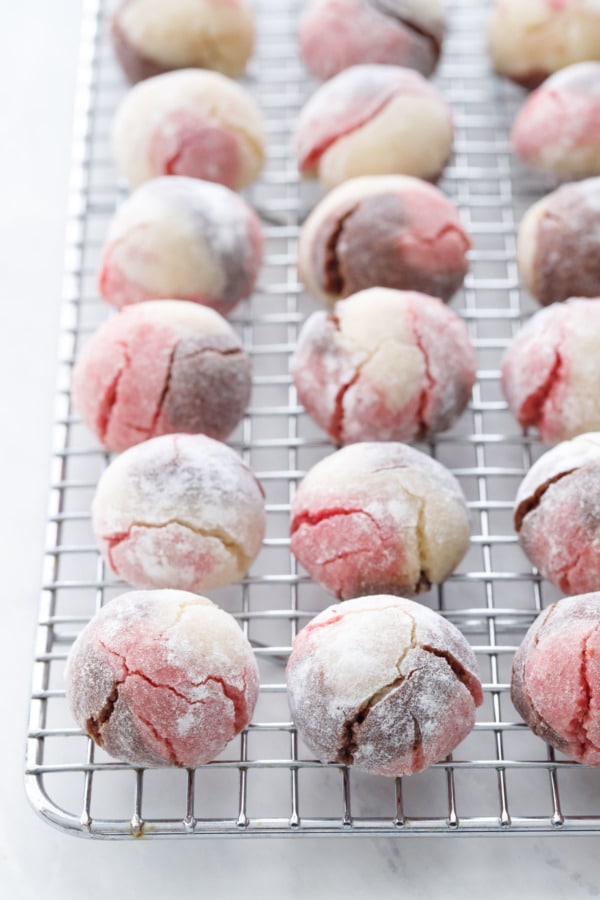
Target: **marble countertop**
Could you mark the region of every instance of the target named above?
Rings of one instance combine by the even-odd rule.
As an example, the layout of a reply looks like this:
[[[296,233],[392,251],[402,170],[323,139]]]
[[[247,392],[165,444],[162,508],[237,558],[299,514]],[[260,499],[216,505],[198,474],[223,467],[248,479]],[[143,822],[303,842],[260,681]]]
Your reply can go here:
[[[31,0],[26,4],[13,4],[3,11],[0,94],[2,108],[0,237],[1,241],[0,407],[4,423],[1,471],[3,511],[0,522],[3,581],[3,651],[0,658],[4,728],[0,749],[0,894],[12,900],[70,900],[84,895],[92,900],[111,892],[116,896],[234,898],[264,894],[293,898],[396,896],[419,898],[497,897],[554,898],[595,897],[600,895],[600,858],[595,837],[398,838],[136,842],[115,844],[80,841],[54,830],[34,816],[24,795],[22,773],[32,652],[44,535],[58,323],[61,292],[65,209],[79,26],[79,4],[74,0]]]

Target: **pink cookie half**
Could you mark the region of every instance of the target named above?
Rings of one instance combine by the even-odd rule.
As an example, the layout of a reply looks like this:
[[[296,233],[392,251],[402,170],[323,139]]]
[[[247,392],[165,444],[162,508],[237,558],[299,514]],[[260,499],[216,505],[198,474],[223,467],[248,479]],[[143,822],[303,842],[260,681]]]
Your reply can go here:
[[[598,391],[600,380],[600,304],[597,299],[585,299],[575,298],[559,304],[554,304],[536,313],[518,333],[505,353],[502,363],[502,385],[509,407],[523,429],[536,427],[542,440],[550,442],[568,439],[582,433],[600,429],[600,395]]]
[[[221,184],[236,190],[248,186],[258,175],[264,162],[265,142],[263,117],[251,95],[237,83],[216,72],[199,69],[180,69],[146,79],[130,90],[121,102],[115,115],[112,138],[114,156],[118,170],[131,189],[160,176],[187,176]]]
[[[100,550],[113,571],[131,585],[143,588],[170,588],[199,592],[233,583],[245,575],[260,550],[265,530],[264,494],[260,484],[238,455],[226,445],[202,435],[177,434],[153,438],[127,450],[113,461],[100,478],[92,505],[92,524]]]
[[[344,181],[361,175],[404,174],[435,180],[439,177],[450,155],[453,141],[453,124],[450,110],[438,91],[417,72],[400,66],[378,65],[357,65],[345,70],[321,86],[311,97],[301,112],[296,129],[296,147],[300,171],[306,177],[318,177],[326,191]]]
[[[419,3],[414,0],[317,0],[308,8],[301,21],[299,35],[301,53],[309,72],[324,81],[353,65],[366,63],[395,64],[414,69],[426,76],[431,75],[437,64],[440,55],[444,29],[444,10],[439,0],[423,0]]]
[[[344,444],[359,441],[397,441],[423,439],[450,428],[466,407],[475,380],[476,356],[463,321],[438,299],[417,293],[373,288],[338,302],[331,312],[316,311],[303,326],[292,362],[292,373],[301,403],[335,444]]]
[[[534,733],[573,760],[595,766],[600,765],[600,593],[590,593],[563,599],[546,609],[533,623],[514,657],[512,675],[511,697],[517,710]]]
[[[587,433],[555,446],[536,461],[521,484],[516,497],[515,526],[521,544],[528,558],[540,570],[541,574],[566,594],[580,594],[600,589],[600,515],[600,433]]]
[[[73,370],[73,395],[75,407],[102,444],[112,451],[120,452],[150,437],[176,432],[201,433],[220,440],[227,438],[241,419],[251,395],[251,363],[236,334],[228,323],[212,309],[183,301],[165,300],[138,304],[109,319],[96,332],[85,347]]]
[[[209,600],[180,591],[166,590],[150,592],[131,592],[119,596],[102,608],[80,634],[69,653],[66,675],[67,699],[75,721],[108,754],[136,766],[170,766],[193,767],[211,762],[249,723],[258,698],[259,676],[252,649],[236,621]]]
[[[564,68],[547,79],[527,100],[519,112],[514,122],[511,139],[514,150],[521,159],[534,168],[562,179],[578,179],[600,174],[600,62],[583,62]]]
[[[471,242],[460,221],[457,210],[441,191],[420,179],[398,175],[354,178],[332,190],[314,209],[304,224],[300,236],[298,256],[299,276],[309,291],[325,303],[332,304],[335,300],[374,286],[418,291],[449,300],[462,283],[468,268],[467,255]]]
[[[323,459],[311,469],[300,484],[292,504],[291,551],[313,579],[341,600],[369,594],[388,593],[402,595],[417,594],[444,580],[458,564],[466,552],[469,541],[469,522],[465,501],[458,483],[448,470],[432,458],[404,444],[372,442],[351,444]]]
[[[118,308],[153,299],[179,298],[211,307],[227,316],[238,303],[252,294],[262,262],[263,238],[260,221],[250,206],[238,195],[222,186],[190,178],[173,177],[155,179],[137,190],[119,207],[110,224],[101,260],[98,283],[100,293],[105,300]]]
[[[403,598],[382,595],[351,600],[339,606],[331,606],[310,622],[296,637],[286,671],[289,701],[294,721],[308,748],[324,762],[346,764],[381,776],[411,775],[445,758],[473,729],[476,708],[483,700],[474,652],[456,627],[428,608]]]

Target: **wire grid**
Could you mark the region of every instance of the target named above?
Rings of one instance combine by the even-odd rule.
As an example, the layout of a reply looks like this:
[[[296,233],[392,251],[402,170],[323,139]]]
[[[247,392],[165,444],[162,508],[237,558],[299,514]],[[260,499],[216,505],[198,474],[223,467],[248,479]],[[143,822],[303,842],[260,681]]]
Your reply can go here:
[[[509,686],[512,655],[538,611],[558,596],[531,569],[518,546],[512,525],[512,506],[518,483],[542,449],[534,437],[521,434],[506,408],[499,386],[500,354],[532,307],[520,293],[515,258],[515,228],[525,208],[551,186],[525,172],[510,156],[507,131],[524,93],[490,74],[484,39],[487,5],[468,0],[447,3],[450,28],[436,82],[454,109],[457,130],[454,155],[440,186],[456,203],[473,239],[470,274],[451,306],[466,319],[478,354],[478,378],[470,407],[453,430],[423,448],[452,470],[464,489],[472,517],[472,546],[456,574],[420,600],[445,615],[467,635],[477,654],[486,697],[474,730],[450,758],[409,779],[383,779],[315,761],[292,727],[285,691],[284,666],[295,632],[332,600],[299,570],[288,550],[289,506],[298,482],[311,465],[333,449],[299,406],[289,374],[289,360],[301,323],[316,306],[298,283],[295,262],[299,225],[319,195],[314,185],[300,184],[289,138],[300,107],[313,88],[298,59],[296,32],[300,0],[258,1],[259,45],[246,82],[267,116],[269,152],[265,173],[247,196],[262,216],[267,240],[266,260],[258,290],[231,317],[255,363],[252,405],[231,441],[261,479],[267,494],[268,529],[263,551],[244,582],[210,596],[238,619],[255,647],[261,674],[261,694],[252,725],[213,763],[195,770],[135,769],[111,759],[72,724],[65,701],[63,671],[70,643],[97,609],[125,589],[105,567],[94,545],[89,512],[96,481],[109,460],[71,411],[70,370],[83,342],[107,314],[94,288],[98,259],[108,222],[121,196],[111,159],[108,133],[113,112],[125,89],[107,41],[107,5],[101,0],[86,0],[84,18],[68,231],[65,293],[46,553],[34,666],[26,767],[27,791],[34,807],[46,820],[71,833],[97,838],[295,835],[546,833],[596,832],[600,829],[599,772],[566,760],[528,732],[510,702]]]

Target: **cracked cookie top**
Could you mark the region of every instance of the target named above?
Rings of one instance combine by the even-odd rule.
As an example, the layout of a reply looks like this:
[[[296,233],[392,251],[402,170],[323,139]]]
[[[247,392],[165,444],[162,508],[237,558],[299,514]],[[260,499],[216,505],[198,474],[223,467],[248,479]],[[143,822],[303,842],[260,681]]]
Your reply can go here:
[[[381,595],[358,598],[330,607],[313,619],[296,637],[287,669],[287,684],[292,715],[306,744],[322,761],[344,763],[377,774],[394,776],[412,774],[445,757],[472,729],[476,708],[483,701],[474,652],[457,628],[430,609],[404,598]]]
[[[134,765],[171,765],[192,767],[209,762],[249,723],[258,697],[258,671],[254,655],[237,622],[209,600],[180,590],[127,592],[106,604],[82,631],[69,652],[66,674],[67,699],[75,720],[86,733],[110,755]]]
[[[600,762],[600,593],[589,593],[577,596],[564,598],[542,612],[530,628],[514,657],[512,673],[511,696],[517,710],[534,733],[573,760],[597,766]]]
[[[149,588],[174,588],[197,591],[223,586],[238,580],[245,575],[260,549],[265,529],[264,493],[260,484],[239,456],[226,445],[202,435],[177,434],[153,438],[127,450],[113,461],[100,478],[92,506],[92,525],[101,550],[114,572],[134,586]]]
[[[292,505],[291,550],[310,575],[339,599],[382,593],[410,595],[422,592],[447,577],[466,553],[469,540],[468,512],[460,487],[450,472],[434,459],[404,444],[391,442],[351,444],[323,459],[309,471],[299,486]]]

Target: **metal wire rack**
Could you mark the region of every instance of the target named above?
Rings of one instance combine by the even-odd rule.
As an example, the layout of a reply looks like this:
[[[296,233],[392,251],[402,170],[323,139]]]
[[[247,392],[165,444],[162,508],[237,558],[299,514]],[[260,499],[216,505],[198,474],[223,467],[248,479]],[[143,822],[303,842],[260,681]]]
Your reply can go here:
[[[238,619],[255,646],[261,672],[261,692],[253,723],[214,763],[195,770],[135,769],[110,759],[72,724],[65,701],[63,673],[67,650],[78,632],[100,606],[124,589],[105,568],[94,545],[88,513],[96,482],[109,460],[73,414],[70,398],[70,370],[82,344],[107,313],[94,290],[97,262],[107,224],[121,195],[111,160],[108,126],[124,87],[107,42],[107,2],[85,0],[67,243],[66,274],[46,551],[35,654],[26,765],[26,790],[35,809],[49,822],[68,832],[95,838],[303,835],[381,835],[596,832],[600,830],[600,773],[561,758],[528,731],[510,703],[509,684],[512,655],[536,614],[557,596],[531,569],[519,548],[512,526],[512,503],[519,482],[541,449],[534,437],[521,434],[507,410],[499,386],[499,357],[531,307],[520,292],[515,257],[515,230],[523,210],[550,186],[526,173],[510,155],[507,132],[523,92],[491,75],[484,39],[488,5],[469,0],[448,0],[449,33],[436,82],[452,106],[457,126],[455,152],[440,187],[456,202],[473,239],[469,276],[451,305],[465,318],[478,353],[478,378],[469,409],[454,429],[425,448],[455,473],[466,495],[472,515],[472,547],[457,573],[421,600],[451,619],[470,638],[478,658],[486,696],[474,730],[449,759],[410,779],[385,779],[315,762],[290,723],[282,668],[297,630],[332,601],[298,569],[287,547],[289,508],[296,485],[308,468],[332,449],[299,406],[287,367],[300,324],[315,307],[298,282],[295,261],[299,224],[317,197],[316,189],[299,181],[289,139],[298,111],[312,89],[297,55],[296,30],[301,0],[256,0],[260,41],[246,82],[268,117],[269,160],[261,180],[247,195],[262,217],[267,241],[266,262],[257,292],[231,318],[255,362],[252,405],[232,440],[266,488],[269,526],[263,550],[245,582],[211,596]]]

